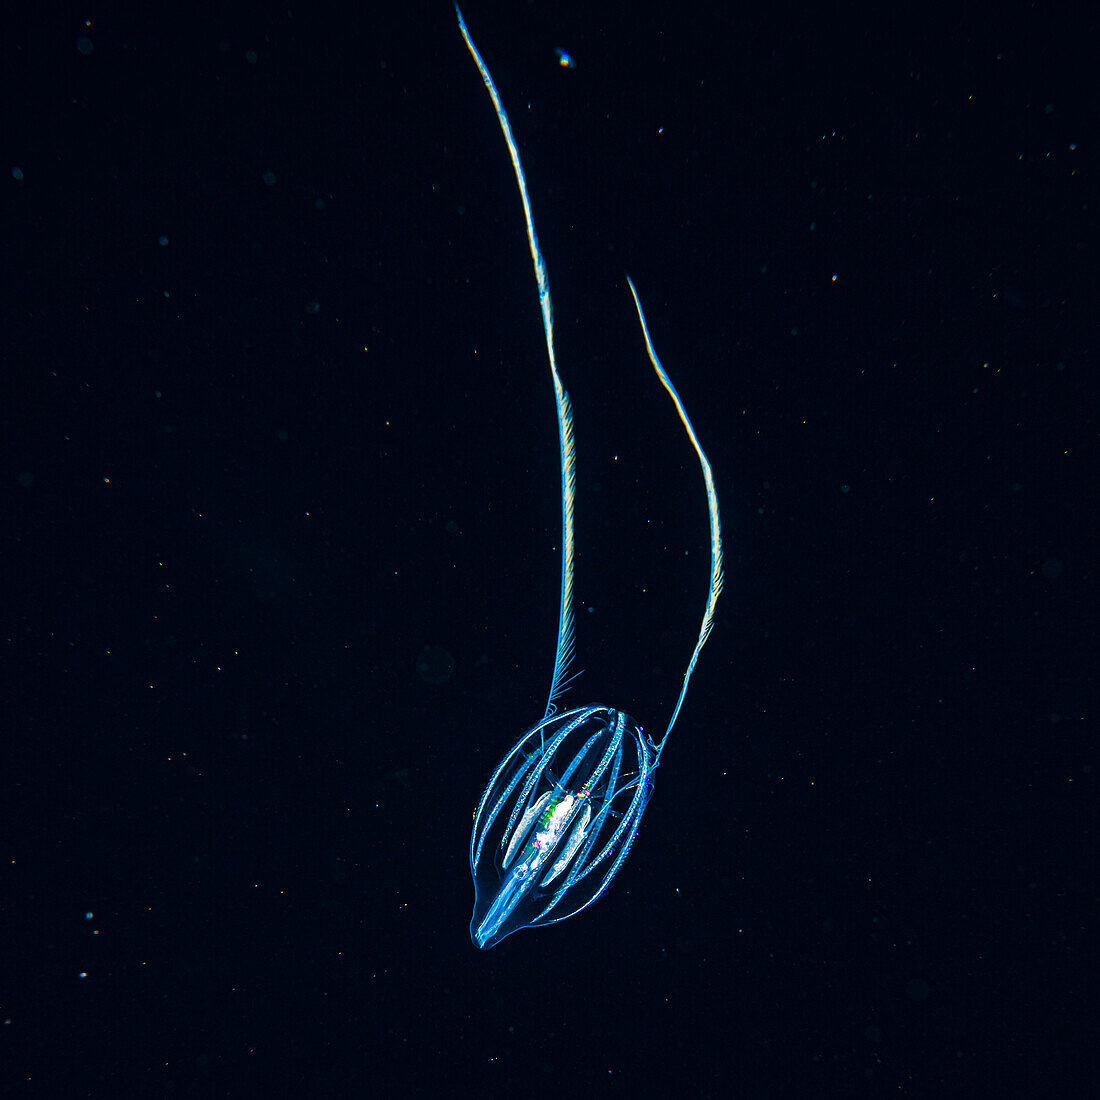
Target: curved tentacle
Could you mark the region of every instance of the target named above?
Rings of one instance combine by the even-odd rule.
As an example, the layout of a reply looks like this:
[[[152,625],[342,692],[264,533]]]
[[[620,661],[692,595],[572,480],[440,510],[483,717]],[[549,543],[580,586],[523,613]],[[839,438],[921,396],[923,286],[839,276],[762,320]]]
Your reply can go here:
[[[659,359],[653,346],[641,302],[632,280],[627,274],[626,278],[636,308],[649,359],[662,384],[672,399],[702,468],[708,503],[711,543],[711,561],[710,588],[697,642],[685,672],[680,693],[663,737],[655,745],[658,759],[670,732],[678,717],[689,683],[700,653],[712,629],[716,605],[723,583],[723,563],[719,506],[711,467],[679,395]]]
[[[508,148],[522,201],[530,250],[537,284],[545,337],[557,408],[561,465],[562,519],[562,558],[558,637],[554,667],[545,716],[552,715],[569,679],[567,672],[574,650],[574,628],[572,606],[574,555],[575,454],[571,405],[557,368],[553,332],[553,313],[547,269],[539,246],[523,167],[507,114],[489,70],[472,40],[459,7],[455,4],[460,32],[488,91]]]

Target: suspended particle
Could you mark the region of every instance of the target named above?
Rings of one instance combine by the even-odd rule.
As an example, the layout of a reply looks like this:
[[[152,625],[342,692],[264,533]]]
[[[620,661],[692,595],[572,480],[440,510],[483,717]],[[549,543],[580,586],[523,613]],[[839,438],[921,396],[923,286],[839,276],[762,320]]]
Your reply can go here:
[[[574,69],[576,64],[571,54],[561,47],[555,48],[554,53],[557,59],[559,66],[564,69]]]
[[[455,658],[444,647],[437,645],[426,645],[421,650],[416,659],[416,671],[419,677],[424,681],[431,684],[438,685],[445,683],[451,679],[455,671]]]

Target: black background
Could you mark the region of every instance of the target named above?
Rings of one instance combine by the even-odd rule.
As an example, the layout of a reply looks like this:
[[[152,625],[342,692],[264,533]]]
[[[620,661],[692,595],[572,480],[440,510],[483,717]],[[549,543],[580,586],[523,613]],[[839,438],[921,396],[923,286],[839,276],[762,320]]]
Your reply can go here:
[[[464,14],[513,118],[554,294],[561,370],[574,402],[578,450],[578,701],[605,702],[663,729],[706,600],[707,512],[696,461],[646,361],[622,273],[635,278],[656,342],[714,464],[725,525],[726,589],[634,850],[608,896],[578,918],[478,953],[469,942],[469,816],[495,761],[541,713],[553,659],[558,577],[558,459],[553,404],[519,200],[491,105],[445,2],[320,11],[283,5],[26,16],[4,22],[2,332],[4,789],[0,1086],[15,1096],[161,1096],[678,1093],[702,1096],[1073,1095],[1098,1033],[1089,955],[1095,938],[1096,396],[1097,24],[1010,2],[992,19],[907,5],[833,9],[720,5],[470,4]],[[432,680],[417,671],[426,645],[454,657]]]

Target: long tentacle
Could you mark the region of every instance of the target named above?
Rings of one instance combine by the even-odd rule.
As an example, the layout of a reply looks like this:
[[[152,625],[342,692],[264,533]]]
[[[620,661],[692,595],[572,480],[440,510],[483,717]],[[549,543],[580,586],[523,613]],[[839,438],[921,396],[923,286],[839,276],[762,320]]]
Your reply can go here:
[[[574,551],[575,454],[571,405],[557,369],[553,333],[553,314],[547,270],[539,246],[523,167],[507,114],[488,68],[473,41],[457,3],[455,7],[460,31],[488,91],[508,147],[522,201],[530,250],[537,284],[548,356],[553,382],[558,420],[561,466],[562,518],[562,560],[558,639],[553,673],[545,715],[552,715],[568,681],[567,672],[574,650],[574,628],[572,610]]]
[[[705,483],[709,514],[711,542],[711,563],[710,588],[698,639],[684,675],[681,690],[664,735],[655,745],[658,758],[678,716],[693,672],[700,653],[712,629],[716,604],[723,584],[721,532],[718,500],[710,464],[703,450],[679,395],[659,359],[653,346],[641,302],[633,282],[627,275],[627,282],[635,304],[649,359],[662,384],[672,399],[692,445],[699,459]]]

